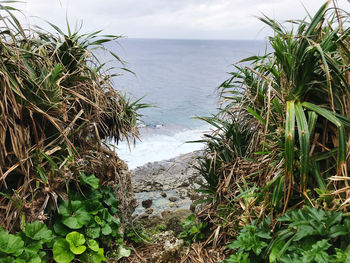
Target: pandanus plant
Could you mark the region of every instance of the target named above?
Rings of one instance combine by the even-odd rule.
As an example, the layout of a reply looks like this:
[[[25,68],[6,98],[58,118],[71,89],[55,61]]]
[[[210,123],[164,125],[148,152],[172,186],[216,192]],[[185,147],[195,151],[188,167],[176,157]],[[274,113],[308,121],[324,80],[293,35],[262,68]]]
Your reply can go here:
[[[250,186],[261,187],[261,196],[256,198],[257,202],[262,198],[268,201],[276,213],[285,212],[287,208],[303,201],[314,204],[317,198],[331,193],[337,198],[327,204],[337,208],[341,204],[345,205],[350,200],[348,178],[350,110],[349,61],[350,57],[349,42],[348,14],[335,7],[330,7],[330,1],[322,5],[315,15],[302,20],[292,21],[286,26],[265,16],[259,19],[273,29],[274,35],[269,38],[268,52],[262,56],[253,56],[241,61],[251,65],[236,65],[231,77],[220,86],[223,102],[220,118],[225,121],[232,119],[240,127],[248,127],[240,130],[250,134],[249,139],[245,144],[250,146],[242,157],[259,164],[256,171],[245,175],[241,172],[245,178],[254,181]],[[226,178],[225,173],[242,160],[235,155],[235,147],[241,147],[239,140],[232,136],[221,136],[225,142],[230,142],[231,151],[227,146],[225,149],[232,152],[232,160],[220,162],[220,167],[225,167],[226,171],[215,174],[219,178]],[[223,124],[218,127],[214,134],[226,133]],[[212,151],[206,156],[219,156],[223,151],[216,148],[217,152]],[[218,139],[213,140],[208,137],[208,150],[214,141],[218,145]],[[233,189],[237,180],[230,183]]]
[[[129,182],[123,180],[126,166],[104,143],[104,139],[111,138],[117,141],[123,138],[134,140],[138,133],[136,123],[139,117],[137,109],[148,106],[137,101],[132,102],[114,88],[112,81],[113,76],[105,64],[99,61],[96,55],[99,50],[106,51],[102,43],[114,41],[120,37],[112,35],[101,35],[101,31],[88,34],[81,34],[77,31],[72,31],[68,25],[67,34],[53,24],[54,33],[38,29],[23,28],[15,15],[16,9],[2,4],[12,3],[17,1],[0,1],[0,53],[0,173],[0,225],[8,229],[18,228],[20,222],[31,221],[38,219],[45,220],[48,213],[54,213],[60,198],[66,199],[69,182],[78,182],[80,172],[94,173],[100,180],[102,184],[108,183],[118,185],[122,204],[126,189],[131,187]],[[114,58],[120,61],[117,55],[110,53]],[[131,207],[131,203],[124,206]]]
[[[272,56],[274,69],[268,73],[268,80],[273,89],[279,93],[280,102],[285,110],[284,153],[285,170],[284,175],[284,210],[286,209],[295,177],[295,167],[298,162],[297,174],[299,175],[300,192],[306,197],[310,172],[316,177],[320,175],[319,168],[324,158],[315,156],[321,152],[327,152],[326,158],[333,158],[328,154],[337,150],[335,176],[347,176],[347,166],[346,162],[347,148],[346,144],[347,136],[345,127],[349,126],[350,122],[347,116],[349,104],[349,87],[344,75],[348,69],[339,55],[339,43],[344,37],[344,33],[340,34],[340,28],[330,28],[334,23],[326,18],[329,2],[326,2],[309,22],[303,21],[299,22],[296,33],[289,31],[276,22],[265,17],[260,19],[274,29],[275,36],[269,39],[273,51]],[[323,166],[323,172],[332,168],[333,162],[327,167]],[[320,182],[323,188],[322,178],[313,178]],[[314,150],[318,146],[319,152]],[[298,151],[296,155],[296,143]],[[295,139],[297,132],[298,140]]]

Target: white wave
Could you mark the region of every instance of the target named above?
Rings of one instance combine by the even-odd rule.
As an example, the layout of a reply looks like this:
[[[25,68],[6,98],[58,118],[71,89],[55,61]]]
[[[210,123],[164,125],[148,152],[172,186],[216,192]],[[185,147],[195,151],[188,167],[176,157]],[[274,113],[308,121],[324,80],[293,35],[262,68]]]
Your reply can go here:
[[[170,159],[190,152],[202,149],[204,145],[201,143],[186,143],[186,141],[193,141],[201,139],[204,132],[208,131],[209,127],[204,127],[192,130],[185,130],[179,131],[173,134],[169,134],[169,130],[167,128],[167,132],[161,131],[160,132],[155,129],[150,133],[148,130],[141,138],[142,142],[137,142],[135,147],[131,146],[131,152],[126,142],[121,142],[117,147],[116,152],[120,158],[128,163],[129,169],[133,169],[146,163]]]

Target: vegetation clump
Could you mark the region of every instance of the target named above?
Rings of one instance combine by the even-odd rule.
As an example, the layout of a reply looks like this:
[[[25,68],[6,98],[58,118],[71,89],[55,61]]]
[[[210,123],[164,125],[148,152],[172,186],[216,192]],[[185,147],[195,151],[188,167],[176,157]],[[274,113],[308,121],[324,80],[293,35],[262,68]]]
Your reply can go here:
[[[0,67],[0,262],[30,262],[35,263],[55,261],[59,263],[78,262],[99,262],[106,261],[106,250],[115,249],[115,261],[129,255],[131,251],[123,245],[123,228],[121,223],[129,220],[136,204],[127,166],[105,142],[110,139],[117,142],[123,138],[133,143],[138,135],[136,123],[139,117],[137,110],[148,106],[137,101],[133,102],[112,87],[112,79],[114,75],[97,56],[103,52],[122,63],[117,55],[105,49],[102,44],[118,40],[119,36],[109,35],[101,35],[101,31],[88,34],[82,34],[67,25],[67,34],[51,23],[54,33],[38,28],[24,28],[15,15],[19,10],[5,4],[17,1],[1,1],[0,6],[0,50],[1,54]]]
[[[213,233],[205,244],[227,244],[228,240],[237,239],[229,245],[231,256],[224,262],[348,262],[349,244],[345,237],[350,196],[349,187],[350,89],[349,61],[350,57],[349,14],[328,2],[322,5],[316,14],[305,19],[289,21],[287,26],[267,17],[259,18],[275,32],[269,39],[267,54],[260,56],[253,56],[243,60],[244,64],[236,65],[231,77],[219,87],[222,100],[220,113],[214,116],[200,118],[213,126],[215,130],[200,141],[207,144],[206,154],[199,158],[198,170],[206,182],[199,190],[205,197],[203,201],[208,203],[199,215],[200,219],[209,222]]]

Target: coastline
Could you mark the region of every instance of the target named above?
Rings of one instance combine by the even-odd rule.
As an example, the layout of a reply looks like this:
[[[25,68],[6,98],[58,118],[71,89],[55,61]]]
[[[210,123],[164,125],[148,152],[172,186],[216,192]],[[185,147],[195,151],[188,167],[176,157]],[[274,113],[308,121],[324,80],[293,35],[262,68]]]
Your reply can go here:
[[[148,218],[145,214],[147,208],[143,207],[142,204],[145,200],[152,200],[152,212],[147,211],[150,216],[161,216],[165,210],[174,211],[181,209],[193,210],[192,201],[198,197],[198,193],[194,190],[200,186],[196,183],[201,180],[201,179],[195,167],[196,162],[196,158],[202,154],[203,150],[198,150],[166,160],[146,163],[145,165],[136,168],[130,171],[132,175],[131,179],[135,195],[138,201],[138,205],[134,213],[134,218],[139,217]]]

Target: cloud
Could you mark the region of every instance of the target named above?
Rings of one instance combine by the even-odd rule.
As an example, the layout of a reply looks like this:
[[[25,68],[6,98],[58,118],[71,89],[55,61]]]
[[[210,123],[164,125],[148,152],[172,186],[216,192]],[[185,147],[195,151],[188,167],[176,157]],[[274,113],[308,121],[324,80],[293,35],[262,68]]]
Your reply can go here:
[[[90,31],[104,29],[106,33],[121,34],[131,37],[160,38],[199,38],[222,39],[254,39],[263,38],[268,31],[264,30],[264,25],[255,17],[264,14],[282,21],[291,18],[302,18],[307,16],[302,4],[312,13],[316,11],[323,1],[317,0],[305,0],[301,1],[289,0],[171,0],[102,0],[98,1],[68,0],[28,0],[23,8],[27,14],[44,18],[64,28],[66,13],[70,21],[83,21],[85,30]],[[340,6],[349,7],[349,3],[345,0],[338,0]]]

